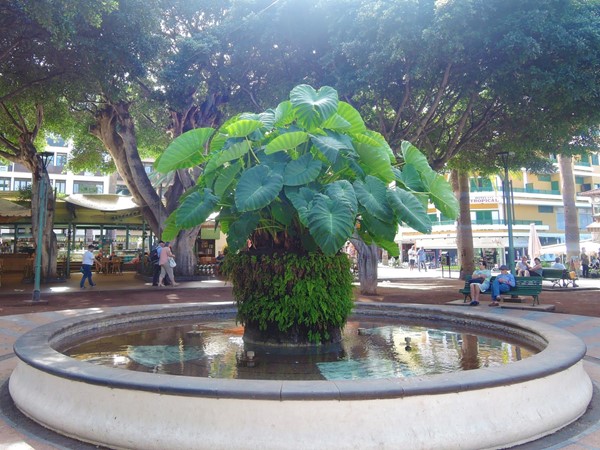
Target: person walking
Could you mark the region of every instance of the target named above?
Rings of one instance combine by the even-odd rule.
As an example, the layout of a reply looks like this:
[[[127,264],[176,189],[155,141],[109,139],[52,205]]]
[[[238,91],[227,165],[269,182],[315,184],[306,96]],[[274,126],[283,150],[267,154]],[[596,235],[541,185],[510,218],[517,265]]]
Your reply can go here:
[[[83,254],[81,269],[82,273],[82,278],[80,282],[80,288],[85,290],[85,282],[87,278],[90,287],[96,286],[92,279],[92,267],[95,262],[94,252],[93,254],[94,246],[89,244],[87,251]]]
[[[165,244],[164,241],[160,240],[155,248],[151,251],[150,256],[150,261],[153,266],[153,275],[152,286],[159,286],[159,278],[161,271],[161,267],[159,263],[160,255],[161,251]]]
[[[589,278],[589,257],[586,253],[586,252],[585,248],[581,248],[580,261],[581,262],[582,276],[584,278]]]
[[[168,276],[173,286],[177,286],[173,273],[172,260],[174,263],[174,258],[175,256],[172,252],[171,248],[170,243],[166,242],[160,253],[159,262],[160,267],[161,267],[159,279],[158,286],[166,286],[163,282],[165,276]]]
[[[422,247],[417,251],[418,267],[419,271],[420,271],[422,267],[426,273],[427,272],[426,261],[426,253],[423,247]]]
[[[411,271],[414,270],[417,256],[417,252],[414,244],[408,251],[409,267]]]

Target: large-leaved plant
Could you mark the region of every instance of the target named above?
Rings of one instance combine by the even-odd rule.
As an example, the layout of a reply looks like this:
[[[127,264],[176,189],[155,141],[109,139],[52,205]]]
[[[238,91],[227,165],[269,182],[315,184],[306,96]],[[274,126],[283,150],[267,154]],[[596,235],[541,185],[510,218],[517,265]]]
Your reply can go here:
[[[203,223],[213,213],[218,213],[217,220],[226,236],[230,252],[246,248],[249,241],[256,248],[279,248],[300,253],[319,251],[327,255],[334,255],[356,231],[367,244],[374,242],[392,255],[398,255],[398,246],[394,240],[399,224],[403,223],[423,233],[431,232],[431,223],[426,211],[429,201],[447,217],[456,218],[458,204],[450,186],[444,178],[431,169],[424,155],[408,142],[403,142],[398,160],[381,134],[367,129],[358,111],[349,104],[339,100],[336,90],[326,86],[317,90],[307,85],[299,85],[291,91],[289,100],[261,113],[243,113],[231,119],[218,129],[202,128],[189,131],[174,140],[155,164],[157,170],[163,172],[200,166],[204,168],[196,186],[182,197],[178,208],[167,220],[163,238],[173,238],[179,229],[193,227]]]

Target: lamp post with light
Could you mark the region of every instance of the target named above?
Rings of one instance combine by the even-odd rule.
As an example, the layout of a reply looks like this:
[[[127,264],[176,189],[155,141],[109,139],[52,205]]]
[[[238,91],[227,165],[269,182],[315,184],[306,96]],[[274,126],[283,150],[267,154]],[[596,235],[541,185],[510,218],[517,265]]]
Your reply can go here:
[[[507,264],[509,267],[512,274],[515,275],[515,256],[513,240],[512,196],[510,187],[508,162],[510,156],[509,152],[498,152],[497,155],[500,159],[503,165],[504,171],[503,188],[503,192],[505,208],[505,219],[508,231],[508,247]]]
[[[50,159],[54,157],[54,153],[50,152],[42,152],[38,154],[42,164],[42,173],[39,186],[38,222],[38,227],[35,262],[34,287],[32,299],[32,303],[40,302],[40,287],[41,267],[43,247],[43,233],[45,224],[46,202],[45,172]]]

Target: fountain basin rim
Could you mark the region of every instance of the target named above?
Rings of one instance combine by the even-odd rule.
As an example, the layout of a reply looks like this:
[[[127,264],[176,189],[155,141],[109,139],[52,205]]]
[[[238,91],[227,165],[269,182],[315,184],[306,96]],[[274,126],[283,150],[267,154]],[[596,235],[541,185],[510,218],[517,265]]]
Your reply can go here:
[[[481,368],[475,370],[401,379],[393,378],[366,380],[323,380],[315,381],[218,379],[135,372],[98,366],[70,358],[54,349],[60,341],[76,331],[102,324],[125,323],[146,318],[169,316],[173,318],[195,315],[234,315],[236,310],[232,302],[222,303],[193,303],[170,305],[150,305],[142,307],[117,307],[108,312],[93,313],[62,320],[41,326],[21,336],[14,345],[15,354],[25,363],[39,370],[68,379],[118,389],[138,390],[166,394],[214,398],[259,399],[268,400],[360,400],[404,397],[476,390],[519,383],[548,376],[562,371],[580,361],[586,353],[586,346],[580,339],[568,332],[552,326],[525,319],[511,318],[489,313],[451,306],[418,305],[414,304],[356,303],[354,315],[382,316],[387,318],[422,317],[431,320],[467,322],[516,331],[520,336],[528,336],[528,343],[546,347],[539,353],[527,359],[499,367]]]

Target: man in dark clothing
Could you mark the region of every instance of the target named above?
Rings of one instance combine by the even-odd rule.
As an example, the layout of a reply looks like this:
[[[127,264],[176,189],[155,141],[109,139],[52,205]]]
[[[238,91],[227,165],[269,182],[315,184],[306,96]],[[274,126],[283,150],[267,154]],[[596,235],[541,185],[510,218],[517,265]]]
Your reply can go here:
[[[161,268],[159,264],[160,253],[165,244],[164,241],[160,240],[156,248],[151,252],[150,257],[150,261],[153,266],[153,275],[152,286],[158,286],[158,282],[160,274]]]

